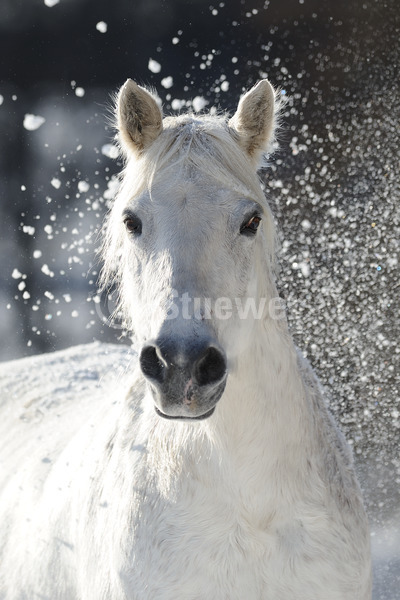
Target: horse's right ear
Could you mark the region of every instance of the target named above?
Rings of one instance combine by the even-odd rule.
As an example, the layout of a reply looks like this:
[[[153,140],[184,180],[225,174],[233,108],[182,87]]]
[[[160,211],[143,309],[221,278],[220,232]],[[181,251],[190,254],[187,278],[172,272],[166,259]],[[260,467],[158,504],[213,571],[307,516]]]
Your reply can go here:
[[[138,156],[158,137],[162,130],[162,113],[154,97],[147,91],[143,88],[138,86],[133,80],[129,79],[125,83],[121,88],[117,98],[116,109],[119,134],[119,140],[123,150],[128,154],[134,153]]]

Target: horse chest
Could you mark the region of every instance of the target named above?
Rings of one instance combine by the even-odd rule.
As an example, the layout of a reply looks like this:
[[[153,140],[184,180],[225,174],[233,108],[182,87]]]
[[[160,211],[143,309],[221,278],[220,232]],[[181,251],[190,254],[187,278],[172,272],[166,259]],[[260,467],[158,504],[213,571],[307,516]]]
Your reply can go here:
[[[135,556],[126,579],[129,583],[129,589],[136,590],[146,581],[146,585],[138,600],[153,598],[168,600],[176,598],[206,600],[240,600],[245,597],[249,600],[286,600],[290,598],[314,600],[341,598],[337,589],[327,591],[319,587],[318,580],[337,581],[336,566],[328,563],[326,551],[321,555],[317,540],[299,518],[284,519],[276,518],[262,523],[217,498],[207,506],[206,497],[195,499],[153,507],[152,514],[136,523]],[[325,546],[329,549],[329,542],[325,534]],[[323,527],[320,535],[324,537]]]

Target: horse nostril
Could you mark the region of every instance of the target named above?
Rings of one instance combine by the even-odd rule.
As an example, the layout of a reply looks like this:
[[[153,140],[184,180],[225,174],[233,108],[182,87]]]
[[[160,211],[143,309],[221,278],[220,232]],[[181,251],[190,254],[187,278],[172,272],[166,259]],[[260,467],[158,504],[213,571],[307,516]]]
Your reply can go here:
[[[206,352],[196,364],[194,370],[194,377],[199,386],[207,385],[215,383],[221,380],[225,375],[227,366],[225,358],[221,352],[215,347],[209,347]]]
[[[156,380],[157,382],[162,383],[164,379],[164,365],[158,356],[156,347],[152,346],[147,346],[142,349],[140,356],[140,364],[143,374],[150,379]]]

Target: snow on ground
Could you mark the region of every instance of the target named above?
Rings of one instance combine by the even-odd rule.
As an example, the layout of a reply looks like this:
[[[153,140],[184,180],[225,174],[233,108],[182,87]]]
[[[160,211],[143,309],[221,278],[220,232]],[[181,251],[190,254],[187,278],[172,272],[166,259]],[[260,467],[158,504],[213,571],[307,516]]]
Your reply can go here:
[[[29,473],[36,472],[34,460],[53,464],[66,446],[77,432],[88,425],[106,410],[110,410],[118,402],[123,402],[126,388],[121,382],[122,374],[133,371],[135,356],[128,346],[96,343],[77,346],[69,349],[1,363],[0,368],[0,408],[2,416],[0,420],[0,491],[5,480],[20,470],[30,461],[31,466],[26,481],[29,479]]]
[[[55,407],[61,411],[66,404],[72,403],[79,397],[80,408],[86,402],[93,404],[93,397],[102,394],[110,383],[112,387],[135,361],[135,354],[128,346],[95,342],[90,344],[77,346],[64,350],[0,363],[0,408],[14,411],[17,419],[28,422],[39,419],[50,409]]]

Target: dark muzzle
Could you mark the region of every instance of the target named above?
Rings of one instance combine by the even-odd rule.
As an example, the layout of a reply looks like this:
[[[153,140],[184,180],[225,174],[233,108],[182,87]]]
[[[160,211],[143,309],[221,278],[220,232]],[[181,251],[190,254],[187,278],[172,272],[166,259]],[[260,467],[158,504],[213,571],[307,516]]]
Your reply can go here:
[[[196,340],[190,343],[168,339],[159,339],[143,347],[140,356],[140,365],[143,373],[149,383],[153,393],[157,411],[159,415],[167,418],[188,419],[202,419],[211,415],[225,388],[227,369],[226,359],[224,353],[213,340],[208,339]]]

